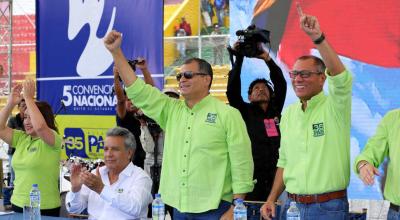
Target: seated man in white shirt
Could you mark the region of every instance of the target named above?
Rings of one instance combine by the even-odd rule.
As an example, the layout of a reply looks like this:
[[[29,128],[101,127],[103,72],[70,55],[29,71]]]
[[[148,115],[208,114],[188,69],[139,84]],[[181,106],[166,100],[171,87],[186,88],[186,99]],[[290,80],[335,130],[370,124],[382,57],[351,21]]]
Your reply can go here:
[[[152,197],[151,192],[152,182],[149,176],[140,168],[132,164],[130,160],[135,151],[136,145],[135,137],[127,129],[119,127],[109,129],[106,135],[104,150],[104,154],[105,166],[98,168],[91,173],[84,169],[79,165],[73,165],[71,169],[71,190],[66,197],[66,208],[71,213],[80,213],[87,208],[89,219],[147,219],[148,206],[152,201]]]

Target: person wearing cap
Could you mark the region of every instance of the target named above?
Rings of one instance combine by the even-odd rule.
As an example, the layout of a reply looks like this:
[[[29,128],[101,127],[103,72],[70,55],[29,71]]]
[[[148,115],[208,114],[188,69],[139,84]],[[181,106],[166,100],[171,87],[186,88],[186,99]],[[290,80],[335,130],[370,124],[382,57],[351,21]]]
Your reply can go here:
[[[140,139],[141,130],[140,129],[140,121],[136,117],[139,110],[132,102],[131,100],[127,98],[126,94],[122,87],[120,80],[118,69],[114,67],[113,71],[114,77],[114,88],[115,94],[117,98],[116,115],[116,119],[117,125],[128,129],[135,137],[137,147],[132,159],[133,164],[142,168],[144,168],[145,153],[141,144]],[[131,66],[133,62],[130,62],[130,65],[133,69],[137,67],[142,71],[145,82],[153,86],[154,86],[154,82],[148,69],[146,61],[143,59],[137,59],[141,62],[135,62],[135,65]]]
[[[286,189],[289,197],[283,207],[282,219],[286,219],[286,214],[291,202],[295,201],[301,215],[301,219],[348,219],[348,208],[347,189],[350,178],[350,138],[351,116],[352,75],[345,67],[334,50],[329,44],[320,28],[317,18],[310,15],[303,14],[298,4],[301,28],[311,39],[323,59],[311,55],[301,56],[295,62],[292,69],[289,73],[295,94],[300,100],[287,108],[284,112],[280,123],[281,137],[281,143],[276,173],[272,190],[261,209],[261,213],[266,220],[276,216],[275,209],[275,203],[280,194]],[[326,78],[328,81],[329,95],[324,95],[323,88]]]
[[[398,168],[400,167],[400,128],[399,130],[400,122],[400,109],[394,109],[396,110],[389,111],[383,118],[378,127],[374,136],[369,139],[361,154],[355,159],[354,166],[355,171],[366,185],[373,185],[375,176],[379,176],[380,174],[378,168],[381,163],[388,157],[388,161],[387,174],[384,189],[384,198],[390,202],[390,206],[388,216],[389,220],[400,220],[400,173]]]
[[[238,109],[246,123],[248,133],[250,137],[252,145],[252,151],[255,167],[254,172],[255,186],[253,192],[248,194],[245,199],[255,201],[265,201],[271,190],[274,179],[280,144],[279,122],[286,96],[287,84],[282,72],[280,68],[269,55],[266,49],[259,49],[263,51],[257,58],[265,62],[269,69],[269,73],[272,83],[264,78],[259,78],[252,81],[248,89],[248,97],[250,104],[244,101],[241,94],[241,72],[244,56],[236,52],[236,60],[232,65],[232,69],[229,74],[226,94],[230,105]]]
[[[210,89],[213,75],[211,66],[207,61],[197,58],[192,58],[185,61],[177,75],[180,90],[183,100],[173,99],[163,94],[155,88],[145,84],[128,65],[121,49],[121,33],[112,30],[104,39],[105,46],[111,52],[115,64],[120,71],[120,75],[125,84],[128,97],[148,116],[155,120],[165,132],[165,137],[160,186],[159,192],[163,201],[174,208],[174,219],[233,219],[233,206],[231,202],[235,198],[244,198],[246,193],[253,190],[253,163],[250,142],[243,119],[238,111],[215,98],[210,95]]]

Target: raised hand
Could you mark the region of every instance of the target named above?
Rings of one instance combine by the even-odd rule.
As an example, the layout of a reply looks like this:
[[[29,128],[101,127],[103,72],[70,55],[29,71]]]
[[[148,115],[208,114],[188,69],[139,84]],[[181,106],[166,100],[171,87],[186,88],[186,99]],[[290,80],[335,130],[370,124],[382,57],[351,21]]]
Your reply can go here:
[[[298,1],[296,4],[297,10],[300,20],[300,26],[301,28],[313,41],[321,37],[322,31],[320,30],[320,26],[318,21],[316,17],[310,15],[304,14],[300,5]]]
[[[32,99],[34,99],[35,91],[35,82],[33,80],[29,79],[28,79],[24,81],[23,86],[23,96],[25,100]]]
[[[271,59],[269,53],[264,49],[263,45],[264,44],[260,42],[257,46],[260,51],[262,51],[262,53],[256,57],[260,59],[261,59],[267,62],[268,61]]]
[[[145,59],[141,57],[140,57],[136,60],[138,60],[138,63],[136,65],[139,69],[144,70],[144,69],[148,69],[147,63]]]
[[[92,174],[91,172],[87,171],[85,171],[81,172],[80,177],[82,183],[92,190],[100,194],[103,189],[104,185],[101,178],[99,171],[99,167],[97,167],[96,170],[96,174]]]
[[[71,184],[71,190],[72,192],[76,192],[80,191],[80,190],[82,186],[82,182],[80,178],[80,174],[83,168],[82,167],[80,164],[74,164],[76,163],[72,164],[70,170],[71,174],[70,178]]]
[[[120,49],[121,44],[122,40],[122,35],[121,33],[114,30],[107,34],[107,35],[104,39],[104,44],[107,49],[112,53]]]
[[[21,95],[22,89],[22,85],[20,84],[16,84],[12,89],[10,95],[9,93],[8,103],[13,106],[17,105],[22,99],[22,93]]]

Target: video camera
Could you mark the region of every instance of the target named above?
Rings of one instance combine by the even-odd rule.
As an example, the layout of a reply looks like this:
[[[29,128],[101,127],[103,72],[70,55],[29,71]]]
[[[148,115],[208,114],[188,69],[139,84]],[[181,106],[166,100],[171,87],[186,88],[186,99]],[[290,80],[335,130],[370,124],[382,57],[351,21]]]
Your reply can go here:
[[[141,64],[145,62],[145,60],[133,59],[135,60],[128,60],[128,63],[135,72],[136,70],[136,66],[137,64]]]
[[[151,135],[159,135],[162,131],[161,127],[152,119],[147,116],[143,114],[136,114],[138,113],[134,114],[134,117],[139,120],[144,120],[146,122]]]
[[[238,35],[238,40],[239,44],[235,51],[229,50],[235,55],[240,55],[248,57],[255,57],[259,55],[263,52],[261,48],[257,45],[261,42],[265,44],[266,43],[270,43],[270,31],[263,29],[258,28],[253,24],[254,25],[250,25],[247,29],[243,30],[238,30],[236,33],[237,37]]]

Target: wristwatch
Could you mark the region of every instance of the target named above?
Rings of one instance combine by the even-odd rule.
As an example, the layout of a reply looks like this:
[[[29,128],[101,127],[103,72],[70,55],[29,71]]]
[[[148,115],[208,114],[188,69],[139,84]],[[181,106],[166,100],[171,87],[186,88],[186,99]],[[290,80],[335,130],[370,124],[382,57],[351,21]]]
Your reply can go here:
[[[363,161],[365,162],[360,163],[357,168],[358,172],[360,172],[360,169],[369,163],[367,161]]]
[[[325,39],[325,37],[324,33],[321,33],[321,36],[312,42],[315,42],[313,43],[317,45],[322,43]]]
[[[234,198],[232,201],[232,205],[235,206],[236,205],[236,201],[240,198]]]

